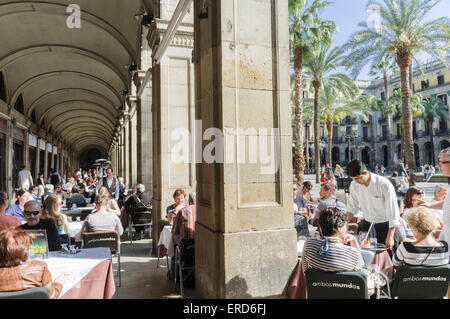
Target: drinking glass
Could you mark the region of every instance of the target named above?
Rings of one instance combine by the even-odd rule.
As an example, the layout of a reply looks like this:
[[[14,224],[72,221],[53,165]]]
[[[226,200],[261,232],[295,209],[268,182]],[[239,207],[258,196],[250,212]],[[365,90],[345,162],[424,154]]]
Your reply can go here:
[[[70,245],[69,247],[69,251],[70,255],[75,255],[76,253],[76,249],[75,245]]]
[[[72,208],[77,208],[77,204],[73,203]]]
[[[369,239],[371,247],[375,247],[376,249],[377,245],[377,237],[370,237]]]
[[[61,252],[63,255],[67,255],[69,254],[69,250],[68,245],[67,243],[63,243],[62,245],[61,243]]]
[[[81,217],[79,216],[77,216],[76,219],[77,222],[81,222]]]

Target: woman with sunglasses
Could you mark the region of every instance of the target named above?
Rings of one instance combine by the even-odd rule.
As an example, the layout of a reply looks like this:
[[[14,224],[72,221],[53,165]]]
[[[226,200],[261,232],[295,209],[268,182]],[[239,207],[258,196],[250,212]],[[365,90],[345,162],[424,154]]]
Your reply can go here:
[[[411,209],[420,206],[420,200],[424,199],[424,190],[415,186],[411,186],[406,192],[405,197],[401,204],[399,208],[400,216],[400,226],[396,230],[395,236],[401,241],[410,241],[414,240],[414,235],[412,231],[408,226],[406,222],[403,218],[403,215]]]
[[[60,196],[56,195],[49,195],[45,200],[44,204],[44,208],[42,211],[42,219],[51,219],[55,223],[58,233],[64,243],[69,243],[70,234],[69,231],[69,225],[67,216],[60,212],[62,205],[62,200]]]
[[[26,222],[26,219],[23,213],[25,203],[29,200],[29,196],[30,196],[28,191],[24,189],[19,189],[16,194],[16,200],[15,204],[10,205],[10,207],[6,210],[6,214],[11,216],[15,216],[19,218],[22,222]]]

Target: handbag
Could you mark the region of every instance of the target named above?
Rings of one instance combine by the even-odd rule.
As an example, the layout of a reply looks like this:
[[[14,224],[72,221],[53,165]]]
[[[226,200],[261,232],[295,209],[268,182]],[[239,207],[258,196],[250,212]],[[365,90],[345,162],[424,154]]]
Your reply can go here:
[[[435,248],[437,241],[435,238],[434,244],[430,252],[424,259],[420,264],[419,266],[422,266],[428,258],[433,252]]]

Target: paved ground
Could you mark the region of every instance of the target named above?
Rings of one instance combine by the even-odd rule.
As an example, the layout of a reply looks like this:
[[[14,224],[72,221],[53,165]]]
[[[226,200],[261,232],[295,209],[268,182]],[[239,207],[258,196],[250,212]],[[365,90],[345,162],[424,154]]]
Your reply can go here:
[[[132,246],[129,241],[122,241],[121,271],[122,281],[122,287],[116,289],[115,299],[160,299],[181,298],[179,288],[174,289],[174,282],[167,279],[167,271],[165,258],[160,258],[160,267],[156,269],[157,258],[151,255],[151,240],[147,238],[139,241],[133,241]],[[418,183],[417,186],[425,189],[426,199],[432,199],[434,190],[436,183]],[[315,184],[315,175],[307,175],[305,180],[310,180],[313,184],[313,188],[311,194],[314,199],[319,198],[319,194],[320,184]],[[185,289],[185,298],[195,298],[195,289]],[[118,283],[116,258],[113,258],[115,278],[117,284]],[[344,191],[339,191],[342,195]]]

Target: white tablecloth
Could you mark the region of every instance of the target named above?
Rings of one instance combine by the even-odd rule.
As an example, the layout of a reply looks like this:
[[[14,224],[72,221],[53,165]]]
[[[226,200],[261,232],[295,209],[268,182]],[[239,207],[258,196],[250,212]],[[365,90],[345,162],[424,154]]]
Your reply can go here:
[[[174,256],[174,252],[173,245],[174,245],[173,241],[172,230],[172,226],[169,225],[164,227],[160,235],[159,241],[158,242],[158,246],[163,245],[167,250],[167,254],[170,258]]]
[[[44,260],[47,264],[53,279],[64,273],[66,274],[62,292],[60,293],[60,299],[65,293],[72,288],[96,266],[102,261],[106,259],[111,259],[110,248],[103,248],[95,248],[83,249],[79,252],[71,257],[64,255],[57,251],[49,252],[49,259]]]
[[[91,211],[96,207],[76,207],[78,208],[73,208],[69,209],[65,208],[61,208],[61,213],[65,214],[66,215],[80,214],[81,213],[84,211]]]
[[[81,241],[81,229],[84,222],[82,221],[78,222],[69,222],[69,229],[70,237],[76,238],[74,239],[77,241]]]

